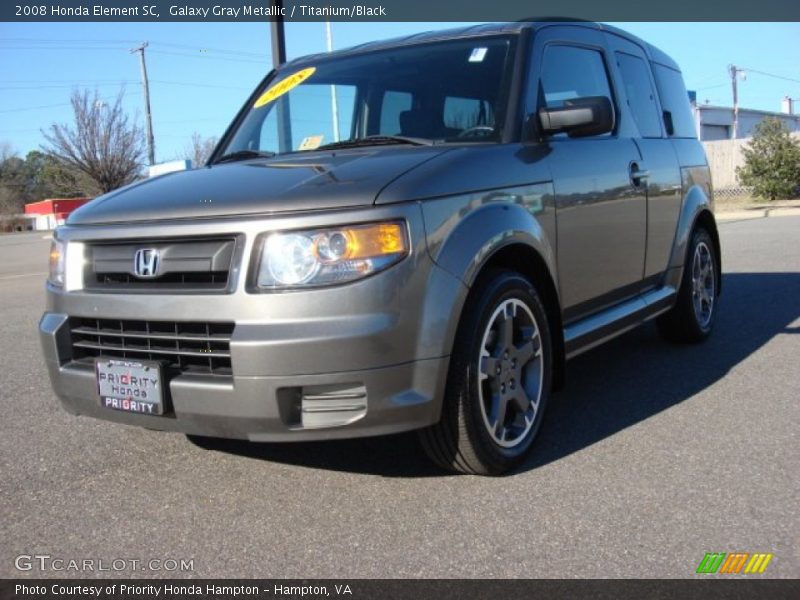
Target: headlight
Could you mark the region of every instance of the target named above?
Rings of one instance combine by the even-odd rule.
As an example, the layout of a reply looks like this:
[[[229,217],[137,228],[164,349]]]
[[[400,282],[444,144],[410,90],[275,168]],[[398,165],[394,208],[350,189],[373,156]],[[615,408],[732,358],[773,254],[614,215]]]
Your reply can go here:
[[[385,222],[372,224],[304,231],[278,232],[266,235],[262,245],[256,283],[259,288],[272,289],[320,286],[347,282],[362,278],[393,265],[408,254],[407,230],[404,222]]]
[[[48,280],[51,284],[59,287],[63,287],[65,283],[66,246],[66,243],[54,238],[51,244],[51,248],[49,258],[49,275]]]

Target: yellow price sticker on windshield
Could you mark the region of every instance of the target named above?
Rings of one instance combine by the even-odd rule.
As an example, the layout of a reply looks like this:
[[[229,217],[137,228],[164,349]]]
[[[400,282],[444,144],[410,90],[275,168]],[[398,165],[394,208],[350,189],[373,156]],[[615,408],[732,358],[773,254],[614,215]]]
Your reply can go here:
[[[254,108],[259,108],[269,103],[299,85],[311,76],[316,71],[316,67],[310,67],[301,70],[285,78],[278,83],[272,86],[260,96],[254,104]]]

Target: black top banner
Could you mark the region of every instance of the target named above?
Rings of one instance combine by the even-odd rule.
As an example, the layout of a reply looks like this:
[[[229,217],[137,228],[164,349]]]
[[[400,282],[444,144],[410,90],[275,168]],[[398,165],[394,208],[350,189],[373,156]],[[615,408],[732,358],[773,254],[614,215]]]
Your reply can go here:
[[[481,21],[556,20],[574,19],[594,21],[687,21],[695,22],[746,21],[800,21],[800,2],[783,0],[669,0],[642,2],[622,0],[504,0],[497,2],[486,0],[457,0],[434,2],[427,0],[275,0],[232,0],[216,1],[186,0],[180,3],[175,0],[17,0],[4,0],[0,5],[0,21],[9,22],[87,22],[226,21],[259,22],[283,18],[286,22],[315,21],[373,21],[396,22],[430,21],[447,22]]]

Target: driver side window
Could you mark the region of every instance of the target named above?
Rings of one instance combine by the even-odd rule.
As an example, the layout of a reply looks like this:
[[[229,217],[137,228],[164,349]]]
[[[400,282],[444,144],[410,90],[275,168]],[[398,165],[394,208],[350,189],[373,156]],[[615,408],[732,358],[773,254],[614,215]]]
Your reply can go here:
[[[581,47],[561,45],[549,45],[545,49],[540,80],[540,105],[549,108],[559,108],[579,98],[605,96],[613,103],[610,83],[602,54],[596,50]]]

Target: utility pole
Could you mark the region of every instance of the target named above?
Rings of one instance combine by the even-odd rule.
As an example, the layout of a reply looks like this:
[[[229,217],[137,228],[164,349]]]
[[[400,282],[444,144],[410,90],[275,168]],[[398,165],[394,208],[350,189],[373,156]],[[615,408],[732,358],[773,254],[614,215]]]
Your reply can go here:
[[[271,4],[273,15],[271,23],[271,44],[273,68],[276,69],[286,61],[286,51],[284,21],[283,12],[284,14],[283,0],[271,0]],[[286,94],[276,100],[279,149],[281,153],[291,151],[292,147],[291,117],[288,96]]]
[[[274,15],[271,22],[271,42],[273,67],[277,68],[286,61],[286,56],[285,37],[283,13],[283,0],[271,0]]]
[[[729,65],[729,72],[731,77],[733,100],[733,116],[732,139],[737,139],[738,135],[738,115],[739,111],[738,100],[738,75],[745,72],[744,69],[737,68],[735,65]]]
[[[151,166],[155,164],[155,158],[154,141],[152,125],[148,79],[145,61],[145,49],[148,45],[148,42],[145,42],[137,48],[132,49],[131,53],[139,52],[143,89],[145,110],[146,132],[146,137],[148,149],[148,164]]]
[[[334,142],[338,142],[340,140],[338,107],[336,91],[336,86],[331,84],[331,102],[333,125],[333,132]],[[330,21],[325,21],[327,53],[332,52],[333,48],[331,25]]]

